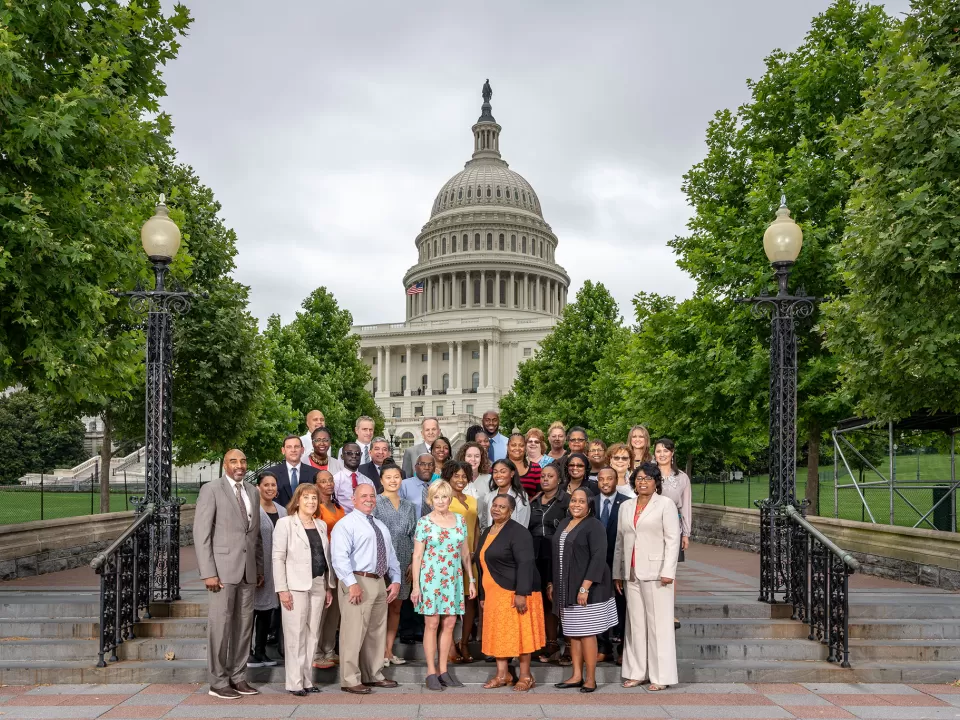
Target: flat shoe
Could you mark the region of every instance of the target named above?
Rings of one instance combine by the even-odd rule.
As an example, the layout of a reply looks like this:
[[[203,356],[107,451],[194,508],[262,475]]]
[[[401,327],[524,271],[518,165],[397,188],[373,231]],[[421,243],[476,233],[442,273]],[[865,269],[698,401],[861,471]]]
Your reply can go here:
[[[438,678],[441,684],[447,687],[464,687],[463,683],[453,676],[449,674],[449,672],[439,674]]]
[[[392,655],[389,659],[391,664],[396,665],[401,665],[406,664],[406,660],[396,655]]]
[[[582,693],[592,693],[596,691],[597,690],[597,686],[590,687],[588,686],[581,686],[579,692]]]
[[[425,685],[428,690],[435,691],[443,691],[444,687],[440,680],[438,675],[432,674],[426,677],[425,681]]]
[[[582,688],[584,684],[583,680],[573,683],[563,682],[555,684],[554,687],[558,689],[563,689]]]
[[[309,692],[305,689],[301,689],[299,690],[289,691],[292,695],[300,697],[305,697],[308,693]]]
[[[315,686],[311,686],[311,687],[305,689],[309,693],[319,693],[321,692],[320,688],[319,688]]]
[[[638,687],[643,683],[639,680],[627,680],[622,683],[622,688],[633,688]]]

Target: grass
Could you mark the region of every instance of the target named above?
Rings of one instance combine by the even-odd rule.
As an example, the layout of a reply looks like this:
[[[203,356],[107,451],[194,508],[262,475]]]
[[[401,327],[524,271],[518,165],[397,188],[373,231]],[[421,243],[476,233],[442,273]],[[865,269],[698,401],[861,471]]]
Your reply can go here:
[[[81,516],[99,513],[99,489],[95,488],[94,492],[45,492],[41,494],[39,490],[17,489],[0,489],[0,526],[39,520]],[[141,497],[142,493],[110,493],[110,511],[115,512],[134,509],[134,505],[129,501],[133,498]],[[178,495],[184,498],[186,503],[195,503],[198,492],[191,489],[190,491],[179,490]]]

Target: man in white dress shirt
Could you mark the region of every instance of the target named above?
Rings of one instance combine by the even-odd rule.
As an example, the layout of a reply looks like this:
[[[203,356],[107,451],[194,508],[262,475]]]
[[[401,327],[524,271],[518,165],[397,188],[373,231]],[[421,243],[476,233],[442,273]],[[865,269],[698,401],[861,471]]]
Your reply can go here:
[[[375,427],[375,421],[370,416],[361,416],[356,420],[355,425],[356,444],[360,445],[361,455],[360,464],[364,464],[370,462],[371,458],[370,453],[370,446],[374,435]],[[343,446],[337,459],[343,460]]]
[[[376,500],[375,488],[370,484],[359,484],[352,497],[356,512],[349,514],[335,525],[331,540],[331,558],[333,567],[339,580],[338,587],[341,615],[340,644],[340,670],[341,690],[353,694],[369,694],[371,687],[394,688],[398,685],[395,681],[384,679],[382,672],[386,632],[387,605],[398,596],[400,588],[400,568],[387,527],[373,516]]]
[[[313,431],[319,427],[325,427],[325,417],[320,410],[315,409],[309,411],[305,417],[305,422],[307,429],[307,433],[300,438],[304,449],[304,458],[308,457],[313,448],[312,435]]]
[[[359,472],[361,450],[357,443],[350,442],[345,444],[341,450],[344,468],[334,474],[334,492],[337,499],[348,515],[353,511],[354,507],[353,499],[356,488],[361,484],[368,484],[374,488],[373,480]]]
[[[407,449],[404,454],[401,467],[404,478],[412,478],[415,474],[415,470],[414,466],[417,459],[421,454],[430,452],[432,444],[441,433],[439,422],[436,417],[427,417],[421,420],[421,433],[423,441]]]

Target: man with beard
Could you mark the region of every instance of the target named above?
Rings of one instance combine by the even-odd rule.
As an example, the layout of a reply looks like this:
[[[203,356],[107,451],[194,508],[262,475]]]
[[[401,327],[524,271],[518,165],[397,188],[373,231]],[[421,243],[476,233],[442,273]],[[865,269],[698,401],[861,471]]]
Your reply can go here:
[[[359,468],[362,452],[358,442],[347,442],[341,450],[342,460],[344,467],[334,475],[334,490],[336,498],[348,515],[354,510],[353,500],[354,494],[358,486],[364,483],[374,486],[374,493],[376,492],[373,480],[359,472]]]
[[[489,458],[491,462],[507,458],[507,439],[504,435],[500,433],[500,417],[498,411],[491,410],[484,413],[482,417],[482,424],[485,431],[489,438],[490,442]]]

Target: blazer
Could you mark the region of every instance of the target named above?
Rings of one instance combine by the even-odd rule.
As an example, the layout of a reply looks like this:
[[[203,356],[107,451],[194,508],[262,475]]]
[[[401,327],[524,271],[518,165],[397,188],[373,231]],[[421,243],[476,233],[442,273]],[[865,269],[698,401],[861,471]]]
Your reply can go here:
[[[313,585],[312,567],[312,555],[309,539],[298,514],[293,514],[278,520],[273,536],[272,562],[275,588],[276,592],[291,591],[308,591]],[[332,564],[326,524],[317,517],[315,523],[321,539],[327,568],[326,579],[326,586],[331,589],[337,586]]]
[[[250,500],[252,519],[249,523],[245,513],[240,510],[232,481],[224,476],[201,486],[196,505],[193,531],[200,578],[218,577],[223,584],[238,584],[244,581],[255,585],[259,576],[263,575],[264,563],[259,514],[259,494],[253,486],[245,484],[243,488]]]
[[[375,487],[377,494],[383,493],[383,488],[380,479],[380,470],[372,460],[371,462],[360,465],[358,472],[371,480]]]
[[[496,584],[506,590],[525,597],[540,590],[540,579],[535,564],[533,540],[527,528],[514,520],[509,520],[493,539],[485,554],[484,560],[491,575]],[[482,534],[477,547],[482,549],[491,528],[487,528]],[[481,599],[483,594],[481,581]]]
[[[264,582],[263,586],[255,590],[254,599],[254,609],[262,611],[276,609],[279,605],[273,582],[272,555],[274,526],[266,511],[260,506],[259,511],[260,530],[264,559]],[[275,502],[278,516],[278,522],[287,515],[285,508]]]
[[[652,581],[664,577],[675,579],[681,536],[680,523],[676,505],[671,499],[655,493],[639,518],[635,530],[632,522],[637,503],[636,497],[628,499],[620,505],[616,543],[612,573],[614,579],[625,580],[634,579],[631,575],[631,558],[635,557],[634,578],[639,581]]]
[[[415,477],[414,466],[417,458],[420,454],[429,453],[429,448],[424,442],[420,442],[407,449],[404,453],[401,466],[402,473],[404,478]]]
[[[606,561],[608,566],[612,568],[613,566],[619,519],[619,509],[622,504],[630,499],[621,493],[615,491],[611,503],[610,519],[606,528],[607,546]],[[599,493],[593,500],[596,517],[599,523],[602,510],[602,506],[605,499],[602,493]]]
[[[597,518],[589,517],[583,519],[565,538],[562,561],[565,582],[561,584],[560,571],[560,537],[573,519],[568,517],[561,522],[552,538],[553,566],[553,588],[554,596],[553,611],[559,618],[562,608],[576,605],[581,583],[585,580],[592,581],[587,600],[588,604],[606,602],[612,597],[610,569],[605,560],[607,547],[605,528]]]
[[[277,480],[278,493],[275,501],[286,507],[292,498],[293,494],[293,490],[290,485],[290,479],[286,462],[271,466],[263,471],[272,473],[276,476]],[[314,484],[316,476],[319,471],[311,465],[301,461],[299,465],[298,479],[300,483]]]

